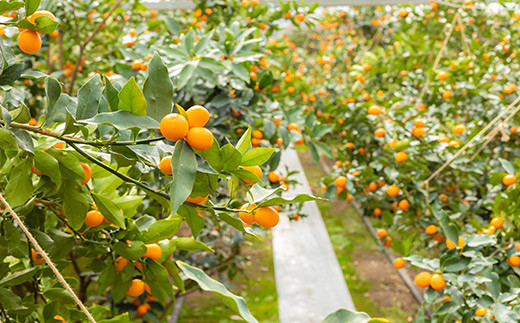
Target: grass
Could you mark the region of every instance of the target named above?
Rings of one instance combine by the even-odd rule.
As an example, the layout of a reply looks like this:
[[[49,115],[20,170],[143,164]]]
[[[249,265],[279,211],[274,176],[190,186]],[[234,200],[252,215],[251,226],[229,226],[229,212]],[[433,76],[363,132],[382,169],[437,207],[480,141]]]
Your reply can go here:
[[[234,287],[230,291],[235,294],[241,296],[245,299],[252,314],[261,322],[279,322],[278,315],[277,299],[272,252],[270,241],[254,241],[251,239],[248,246],[243,246],[243,254],[251,256],[251,261],[245,269],[245,275],[238,274],[232,283]],[[216,296],[210,293],[204,292],[187,298],[183,305],[179,319],[179,323],[204,323],[211,322],[213,323],[228,322],[241,319],[234,311],[229,308]]]

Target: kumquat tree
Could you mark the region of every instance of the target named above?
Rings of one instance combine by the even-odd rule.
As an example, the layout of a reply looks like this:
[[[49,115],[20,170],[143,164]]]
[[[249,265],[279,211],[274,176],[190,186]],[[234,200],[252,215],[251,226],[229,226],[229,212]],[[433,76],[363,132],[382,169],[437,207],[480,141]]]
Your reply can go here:
[[[518,127],[520,68],[520,2],[442,1],[411,5],[349,6],[306,5],[291,1],[276,4],[254,0],[195,1],[190,8],[171,9],[169,3],[114,0],[0,0],[0,109],[0,322],[9,322],[301,322],[520,322],[520,187],[517,183],[520,166]],[[369,269],[349,260],[351,252],[364,253],[364,243],[378,243],[370,257],[383,259],[379,270],[401,276],[382,297],[395,300],[402,289],[420,302],[395,314],[368,296],[377,285],[353,279]],[[366,226],[359,240],[334,226],[339,221]]]

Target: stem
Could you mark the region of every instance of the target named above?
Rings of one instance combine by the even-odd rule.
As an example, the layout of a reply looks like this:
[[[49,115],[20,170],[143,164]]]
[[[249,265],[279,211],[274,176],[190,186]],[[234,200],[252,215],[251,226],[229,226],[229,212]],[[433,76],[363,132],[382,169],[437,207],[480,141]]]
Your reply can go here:
[[[110,9],[105,16],[101,22],[96,26],[94,30],[86,40],[81,44],[79,44],[79,53],[77,62],[74,69],[71,77],[71,81],[68,92],[69,96],[72,93],[80,64],[83,58],[85,48],[94,38],[99,31],[103,26],[107,20],[123,1],[124,0],[117,0]],[[79,37],[78,30],[76,29],[76,35],[78,35],[78,41]],[[80,27],[76,24],[76,28]],[[75,18],[74,9],[73,14]]]
[[[67,222],[56,209],[54,209],[52,205],[48,204],[46,206],[46,207],[53,212],[64,225],[65,225],[74,233],[75,237],[79,237],[82,241],[95,244],[102,245],[108,245],[108,243],[105,243],[92,240],[85,238],[81,233],[69,226]],[[41,203],[42,200],[36,199],[37,203]],[[56,203],[50,202],[46,203],[51,203],[55,204]],[[42,203],[42,204],[46,205],[43,203]]]
[[[59,65],[59,70],[63,69],[64,63],[64,58],[63,39],[63,34],[61,31],[58,36],[59,52],[59,61],[60,67]],[[64,79],[64,75],[61,75],[60,80],[63,84]]]
[[[0,302],[0,313],[2,313],[2,316],[5,318],[6,322],[7,323],[8,323],[12,322],[8,315],[7,314],[2,304]]]
[[[169,200],[170,196],[162,191],[155,190],[145,184],[141,183],[141,182],[121,173],[102,162],[91,156],[78,147],[75,143],[66,141],[70,146],[80,154],[92,162],[115,175],[126,182],[131,183],[143,189],[143,190],[151,192],[159,195]]]
[[[91,141],[87,141],[75,138],[71,138],[63,136],[55,132],[35,126],[31,126],[27,124],[23,124],[14,122],[10,122],[10,127],[16,128],[34,132],[43,135],[51,137],[70,143],[84,144],[96,147],[117,146],[123,146],[143,144],[147,144],[152,142],[159,141],[165,139],[162,135],[161,137],[142,139],[134,141],[105,142]],[[1,120],[0,123],[4,123]]]

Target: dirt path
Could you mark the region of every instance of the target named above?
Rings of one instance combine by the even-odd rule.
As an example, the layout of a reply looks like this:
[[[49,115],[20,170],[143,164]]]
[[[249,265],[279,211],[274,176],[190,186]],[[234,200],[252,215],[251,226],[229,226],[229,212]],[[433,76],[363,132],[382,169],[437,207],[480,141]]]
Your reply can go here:
[[[411,321],[418,307],[418,304],[412,294],[400,278],[393,267],[379,250],[377,245],[357,213],[348,202],[336,200],[332,203],[320,203],[320,208],[343,271],[357,310],[366,312],[375,317],[384,317],[393,322],[402,322]],[[299,152],[300,159],[305,170],[314,194],[322,195],[318,180],[326,174],[319,166],[313,163],[308,152]]]

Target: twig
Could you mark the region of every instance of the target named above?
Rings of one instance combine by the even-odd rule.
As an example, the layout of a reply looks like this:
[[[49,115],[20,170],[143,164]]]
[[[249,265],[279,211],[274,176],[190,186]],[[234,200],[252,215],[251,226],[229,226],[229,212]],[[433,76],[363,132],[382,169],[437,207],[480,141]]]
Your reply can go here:
[[[64,58],[63,39],[63,34],[60,32],[58,36],[59,52],[59,62],[60,64],[59,69],[60,71],[63,67],[65,62],[64,63]],[[62,83],[64,80],[64,75],[61,75],[60,80]]]
[[[164,140],[165,138],[161,136],[160,137],[143,139],[132,141],[116,141],[112,142],[92,141],[87,141],[75,138],[72,138],[60,135],[61,134],[45,129],[41,128],[37,126],[31,126],[27,124],[23,124],[14,122],[11,122],[9,125],[14,128],[26,130],[43,135],[51,137],[64,141],[68,143],[70,142],[78,144],[84,144],[96,147],[117,146],[124,146],[133,145],[146,144],[157,141]],[[1,120],[0,124],[4,124]]]
[[[472,138],[458,151],[447,161],[439,168],[433,173],[423,182],[421,184],[421,188],[434,178],[448,166],[464,152],[465,152],[468,147],[481,136],[492,126],[499,120],[515,106],[520,100],[520,95],[505,109],[500,113],[487,125],[476,135]],[[520,109],[520,105],[513,112],[515,115]]]
[[[493,258],[497,253],[501,251],[505,251],[513,247],[514,243],[514,240],[511,236],[509,245],[503,247],[495,250],[494,252],[490,254],[489,258]]]
[[[85,48],[94,38],[99,31],[103,26],[107,20],[123,1],[124,0],[117,0],[110,9],[104,16],[103,20],[97,25],[93,31],[89,36],[84,42],[79,44],[79,52],[78,59],[72,74],[69,88],[68,92],[69,96],[73,91],[75,82],[80,65],[83,58]],[[76,30],[76,34],[78,34],[78,30]],[[75,28],[78,28],[77,24]]]

